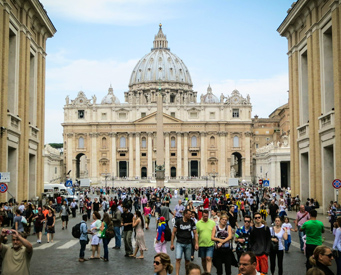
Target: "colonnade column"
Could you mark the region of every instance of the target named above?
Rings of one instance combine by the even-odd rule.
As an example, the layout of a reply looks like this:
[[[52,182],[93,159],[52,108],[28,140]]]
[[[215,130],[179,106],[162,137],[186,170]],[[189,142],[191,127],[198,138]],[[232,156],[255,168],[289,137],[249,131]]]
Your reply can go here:
[[[135,148],[136,155],[135,159],[136,171],[135,173],[136,177],[141,178],[140,167],[140,133],[135,133],[136,149]]]
[[[181,133],[177,133],[177,177],[179,177],[183,176],[182,171],[182,160],[181,162],[182,157],[181,150],[182,150],[181,145],[181,135],[182,135]]]
[[[227,156],[226,170],[226,174],[229,179],[230,177],[231,160],[231,135],[229,136],[228,137],[228,132],[226,132],[227,137],[226,141],[227,141],[226,145],[228,157]]]
[[[188,134],[189,134],[188,132],[184,132],[184,176],[186,179],[189,175],[188,170],[188,164],[189,166],[188,161]]]
[[[148,132],[148,154],[147,152],[148,161],[147,159],[148,163],[147,172],[148,178],[151,178],[152,176],[152,154],[153,150],[152,149],[152,132]]]
[[[75,176],[73,176],[73,173],[76,171],[73,171],[72,154],[73,145],[72,147],[73,138],[74,134],[73,133],[69,133],[65,134],[67,135],[67,164],[65,173],[68,173],[68,171],[72,170],[72,175],[69,176],[75,178]]]
[[[170,133],[168,132],[163,133],[165,134],[165,178],[168,179],[170,178],[170,150],[169,137]]]
[[[129,178],[134,178],[134,167],[133,163],[134,165],[133,154],[133,134],[131,131],[129,134]]]
[[[90,133],[91,141],[91,176],[97,183],[98,178],[97,169],[97,163],[98,165],[97,158],[97,137],[100,135],[97,133]]]
[[[245,173],[244,176],[245,180],[251,180],[251,173],[250,169],[251,165],[251,153],[250,155],[251,149],[251,140],[250,140],[252,133],[250,132],[246,132],[244,133],[245,135],[245,171],[244,169]]]
[[[206,156],[207,152],[205,140],[206,134],[205,132],[200,132],[201,138],[200,147],[201,171],[201,177],[206,176],[207,176],[206,165],[207,158]]]
[[[223,180],[225,179],[226,175],[225,169],[226,165],[226,147],[225,143],[226,139],[226,135],[227,133],[223,131],[218,133],[220,137],[220,147],[221,149],[219,153],[219,160],[218,177],[219,177]]]
[[[111,167],[111,172],[113,177],[118,176],[117,173],[116,168],[117,170],[117,166],[116,161],[117,163],[116,154],[116,138],[117,134],[115,133],[110,133],[111,139],[112,148],[111,149],[111,160],[112,158]]]

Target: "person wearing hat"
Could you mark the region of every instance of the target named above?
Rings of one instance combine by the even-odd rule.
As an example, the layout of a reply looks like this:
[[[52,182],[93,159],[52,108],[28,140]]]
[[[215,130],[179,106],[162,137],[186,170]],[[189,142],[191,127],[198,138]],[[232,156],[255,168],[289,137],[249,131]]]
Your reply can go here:
[[[38,209],[38,212],[35,217],[32,218],[36,221],[34,221],[34,227],[37,237],[37,243],[41,243],[42,233],[44,223],[46,220],[45,216],[42,212],[42,208],[40,206]]]
[[[157,233],[155,244],[155,251],[158,253],[166,253],[167,255],[167,243],[165,240],[165,236],[164,238],[166,227],[166,222],[165,217],[161,216],[159,219],[159,221]]]

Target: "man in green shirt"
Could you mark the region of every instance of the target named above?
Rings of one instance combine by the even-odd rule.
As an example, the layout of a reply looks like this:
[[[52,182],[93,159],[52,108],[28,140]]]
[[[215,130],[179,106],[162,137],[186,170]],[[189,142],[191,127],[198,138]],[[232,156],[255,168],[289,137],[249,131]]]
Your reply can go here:
[[[197,222],[196,227],[197,225],[197,232],[199,236],[199,257],[200,257],[202,261],[202,265],[205,272],[211,273],[212,261],[214,249],[214,241],[211,240],[212,231],[213,229],[216,225],[214,221],[209,219],[208,218],[209,214],[208,210],[204,210],[203,213],[202,218],[201,220]]]
[[[306,236],[306,250],[305,252],[307,261],[306,262],[306,270],[307,270],[312,267],[309,262],[309,258],[313,255],[314,249],[318,246],[322,245],[322,233],[324,233],[324,226],[322,222],[316,219],[317,215],[317,211],[315,210],[311,210],[310,213],[310,220],[307,221],[301,226],[300,231],[304,231]]]

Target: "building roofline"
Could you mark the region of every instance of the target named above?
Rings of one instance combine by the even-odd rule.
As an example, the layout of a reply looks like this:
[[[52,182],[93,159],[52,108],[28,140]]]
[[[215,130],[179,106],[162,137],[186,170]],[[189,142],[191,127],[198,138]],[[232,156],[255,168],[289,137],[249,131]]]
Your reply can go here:
[[[54,35],[57,31],[51,20],[48,15],[47,12],[42,4],[39,0],[32,0],[31,2],[35,10],[39,16],[42,21],[45,25],[49,33],[49,37],[53,37]]]

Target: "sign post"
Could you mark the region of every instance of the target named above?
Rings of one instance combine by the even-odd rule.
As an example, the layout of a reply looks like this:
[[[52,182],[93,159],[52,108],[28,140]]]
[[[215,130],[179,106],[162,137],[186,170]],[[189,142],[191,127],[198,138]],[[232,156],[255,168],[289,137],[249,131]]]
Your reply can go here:
[[[332,185],[334,188],[335,190],[336,188],[337,202],[338,200],[338,195],[339,191],[338,193],[339,190],[337,189],[341,188],[341,180],[339,179],[335,179],[334,181],[333,179]]]

